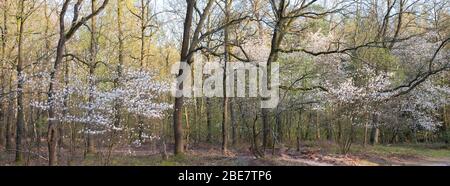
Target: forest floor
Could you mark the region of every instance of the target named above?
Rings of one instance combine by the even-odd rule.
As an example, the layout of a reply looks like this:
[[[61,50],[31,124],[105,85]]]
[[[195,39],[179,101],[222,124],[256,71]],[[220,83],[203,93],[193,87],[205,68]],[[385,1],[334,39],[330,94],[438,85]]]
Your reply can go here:
[[[154,146],[148,145],[141,147],[131,147],[115,149],[111,156],[109,165],[118,166],[187,166],[193,165],[198,166],[304,166],[450,166],[450,147],[444,144],[390,145],[381,145],[364,147],[360,145],[353,145],[351,152],[347,155],[342,155],[338,153],[339,149],[337,145],[324,142],[320,144],[314,143],[307,143],[302,145],[300,152],[295,149],[285,148],[271,150],[267,150],[265,158],[255,158],[247,147],[238,148],[231,150],[227,155],[223,155],[218,147],[205,144],[196,145],[183,156],[171,156],[167,159],[163,159],[158,149]],[[63,154],[60,158],[60,165],[104,165],[106,155],[107,151],[99,151],[95,154],[86,156],[85,159],[79,151],[69,164],[68,152],[62,149]],[[32,153],[25,161],[22,165],[46,165],[45,153],[42,149],[41,153]],[[13,162],[14,158],[14,153],[8,152],[0,151],[0,165],[17,165]]]

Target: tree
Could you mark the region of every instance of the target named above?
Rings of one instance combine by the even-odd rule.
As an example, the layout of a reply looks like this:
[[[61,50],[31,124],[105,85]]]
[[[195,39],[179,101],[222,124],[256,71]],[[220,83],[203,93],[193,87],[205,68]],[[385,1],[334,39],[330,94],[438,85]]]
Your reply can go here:
[[[49,161],[49,165],[57,165],[56,147],[57,148],[57,125],[55,119],[56,115],[54,106],[55,82],[57,74],[59,71],[59,67],[62,62],[64,54],[64,48],[67,41],[71,39],[78,29],[88,21],[97,15],[105,8],[109,1],[110,0],[104,0],[101,6],[90,14],[85,17],[79,18],[80,7],[83,2],[82,0],[78,0],[73,7],[73,17],[72,22],[70,28],[66,32],[65,25],[66,13],[67,13],[71,0],[65,0],[59,14],[59,38],[57,47],[56,52],[56,56],[52,68],[50,76],[50,80],[48,94],[48,100],[47,102],[49,106],[48,115],[48,141]]]

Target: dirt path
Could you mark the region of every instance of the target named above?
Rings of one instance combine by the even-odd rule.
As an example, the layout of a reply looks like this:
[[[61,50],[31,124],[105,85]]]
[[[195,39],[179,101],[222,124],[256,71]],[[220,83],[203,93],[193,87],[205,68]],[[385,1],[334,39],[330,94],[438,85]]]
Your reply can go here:
[[[448,158],[442,158],[420,157],[390,157],[372,156],[374,155],[369,156],[365,155],[367,156],[361,157],[362,160],[367,162],[370,164],[384,166],[450,166],[450,157]]]
[[[315,161],[307,159],[292,158],[288,156],[283,156],[278,159],[278,160],[285,161],[295,164],[303,164],[309,166],[335,166],[332,164],[323,162]]]
[[[427,159],[413,160],[401,160],[395,163],[396,165],[409,166],[450,166],[450,158],[425,158]]]

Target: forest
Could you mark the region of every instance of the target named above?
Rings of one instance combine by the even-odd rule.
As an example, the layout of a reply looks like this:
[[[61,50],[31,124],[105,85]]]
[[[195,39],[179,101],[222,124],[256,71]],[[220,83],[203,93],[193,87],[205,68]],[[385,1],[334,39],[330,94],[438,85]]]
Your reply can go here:
[[[306,166],[437,165],[450,167],[450,0],[158,0],[0,0],[0,166],[71,166],[90,165],[99,166],[130,165],[171,166],[175,165]],[[190,85],[200,79],[214,79],[216,84],[208,88],[203,84]],[[257,88],[269,90],[277,99],[268,106],[269,96],[263,91],[258,93]],[[228,72],[228,68],[239,65],[248,67],[247,71]],[[236,87],[229,87],[227,82],[239,82]],[[214,71],[205,67],[209,65],[217,67]],[[193,69],[187,70],[181,68],[192,65]]]

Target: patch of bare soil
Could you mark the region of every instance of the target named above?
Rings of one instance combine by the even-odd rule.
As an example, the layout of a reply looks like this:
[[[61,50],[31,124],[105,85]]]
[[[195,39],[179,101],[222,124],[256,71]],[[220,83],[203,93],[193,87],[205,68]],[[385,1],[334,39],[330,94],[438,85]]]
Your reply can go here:
[[[389,166],[450,166],[450,158],[436,158],[422,157],[410,155],[401,155],[399,154],[386,156],[382,156],[374,154],[361,154],[356,156],[358,156],[358,157],[374,164],[374,165]]]
[[[309,165],[318,166],[354,166],[363,165],[358,157],[350,155],[344,155],[328,154],[319,150],[303,150],[300,152],[289,152],[285,155],[281,157],[284,159],[289,159],[297,161],[303,161],[309,164]]]
[[[440,159],[434,158],[425,158],[407,159],[400,159],[394,158],[396,159],[391,159],[391,165],[398,166],[450,166],[450,158],[438,158]]]

